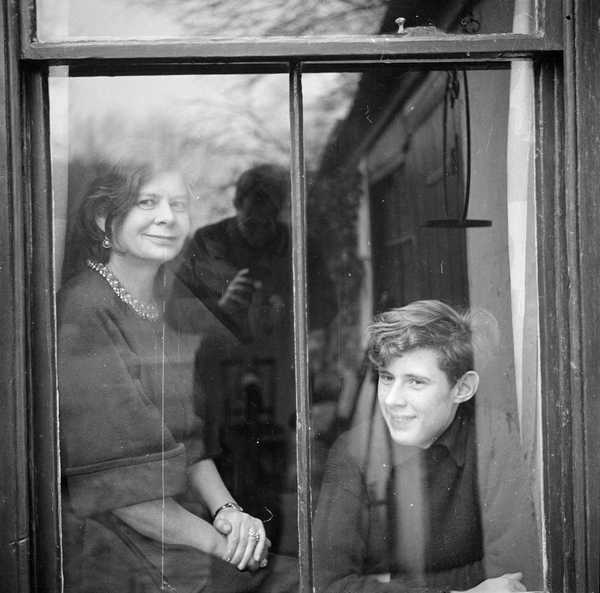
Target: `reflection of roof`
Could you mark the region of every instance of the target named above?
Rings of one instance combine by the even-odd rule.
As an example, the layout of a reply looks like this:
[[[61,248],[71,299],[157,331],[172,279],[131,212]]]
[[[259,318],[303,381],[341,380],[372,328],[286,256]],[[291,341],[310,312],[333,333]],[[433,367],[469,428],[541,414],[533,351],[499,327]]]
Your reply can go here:
[[[389,106],[392,99],[400,104],[423,78],[424,73],[408,72],[401,67],[396,68],[385,65],[380,68],[374,67],[365,71],[360,80],[352,106],[347,117],[334,128],[324,150],[317,177],[327,176],[331,171],[341,166],[355,165],[366,139],[387,120],[387,116],[390,112]],[[470,6],[476,4],[478,0],[391,0],[381,24],[379,34],[389,34],[397,31],[396,18],[405,17],[405,28],[414,27],[434,26],[443,31],[448,31],[454,26],[459,15]]]

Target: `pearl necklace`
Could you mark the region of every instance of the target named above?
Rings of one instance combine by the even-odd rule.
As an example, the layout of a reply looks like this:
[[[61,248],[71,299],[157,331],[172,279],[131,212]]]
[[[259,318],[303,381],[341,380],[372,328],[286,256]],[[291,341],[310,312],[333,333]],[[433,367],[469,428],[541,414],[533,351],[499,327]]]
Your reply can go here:
[[[108,266],[88,259],[85,264],[105,279],[113,291],[119,298],[122,301],[132,308],[138,317],[147,320],[154,321],[158,320],[160,316],[160,312],[156,303],[145,303],[134,297],[126,290]]]

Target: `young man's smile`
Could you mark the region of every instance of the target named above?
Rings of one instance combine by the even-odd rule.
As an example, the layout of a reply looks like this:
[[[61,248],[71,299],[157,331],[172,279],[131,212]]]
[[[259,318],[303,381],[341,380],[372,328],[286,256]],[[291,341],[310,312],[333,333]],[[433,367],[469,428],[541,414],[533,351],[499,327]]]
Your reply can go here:
[[[379,405],[393,440],[398,444],[423,448],[427,448],[443,433],[453,420],[459,403],[458,392],[458,385],[451,385],[446,373],[440,369],[437,354],[433,349],[416,349],[405,352],[402,356],[391,359],[387,365],[379,369],[378,392]]]

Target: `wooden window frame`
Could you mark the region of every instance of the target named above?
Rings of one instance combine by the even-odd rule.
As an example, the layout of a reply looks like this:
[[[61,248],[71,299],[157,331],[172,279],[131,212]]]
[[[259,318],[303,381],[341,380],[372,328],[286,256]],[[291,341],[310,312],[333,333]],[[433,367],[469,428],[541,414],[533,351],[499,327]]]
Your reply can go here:
[[[404,64],[422,68],[460,63],[466,67],[490,67],[514,58],[531,58],[536,66],[536,185],[539,281],[541,381],[543,412],[545,489],[544,493],[549,592],[600,591],[600,477],[600,405],[600,367],[595,360],[600,322],[598,274],[583,272],[600,268],[600,253],[595,236],[600,224],[600,202],[594,177],[598,172],[600,88],[593,56],[600,54],[597,26],[600,9],[596,0],[538,0],[535,35],[441,35],[422,39],[392,36],[337,38],[248,39],[210,42],[206,40],[42,43],[35,36],[35,0],[8,0],[1,4],[0,109],[0,196],[0,285],[3,291],[0,315],[5,331],[5,356],[0,363],[5,413],[1,418],[3,483],[0,492],[5,502],[0,512],[0,564],[7,591],[60,591],[60,512],[58,496],[59,473],[56,418],[55,317],[52,305],[52,200],[50,180],[48,105],[48,67],[65,64],[75,76],[225,72],[288,72],[290,77],[294,299],[294,354],[298,419],[299,528],[301,593],[311,592],[310,471],[306,313],[305,182],[302,136],[302,73],[360,68],[373,64]]]

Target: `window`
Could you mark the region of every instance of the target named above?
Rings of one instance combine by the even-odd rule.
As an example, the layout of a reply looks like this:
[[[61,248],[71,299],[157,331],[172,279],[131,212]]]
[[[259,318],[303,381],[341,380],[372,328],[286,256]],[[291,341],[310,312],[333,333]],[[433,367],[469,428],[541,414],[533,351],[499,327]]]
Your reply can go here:
[[[593,339],[584,321],[595,319],[590,281],[582,279],[582,289],[568,295],[569,280],[592,257],[589,221],[582,217],[573,168],[576,158],[573,88],[569,70],[571,25],[556,5],[510,8],[487,0],[441,7],[431,1],[420,13],[411,2],[357,3],[354,11],[308,14],[292,4],[257,21],[255,6],[243,7],[227,35],[210,39],[223,30],[219,5],[210,20],[192,5],[139,2],[139,19],[109,18],[64,2],[54,11],[39,0],[36,13],[3,9],[22,22],[21,55],[6,54],[10,161],[14,245],[31,245],[24,260],[10,249],[11,269],[23,271],[12,295],[27,287],[28,301],[11,300],[8,306],[29,330],[10,369],[23,371],[15,400],[17,489],[29,491],[33,510],[46,509],[31,521],[34,537],[32,583],[43,590],[58,590],[74,556],[67,523],[78,481],[96,462],[91,443],[75,442],[76,453],[93,455],[74,468],[63,457],[75,430],[88,437],[98,427],[65,409],[65,377],[73,371],[82,391],[93,380],[109,384],[102,362],[84,375],[89,356],[62,364],[60,312],[53,297],[85,261],[73,216],[90,181],[105,173],[107,161],[132,159],[159,160],[183,171],[185,194],[192,197],[189,236],[227,218],[260,235],[256,215],[245,212],[235,193],[240,174],[260,162],[286,172],[289,201],[284,197],[274,224],[288,241],[278,260],[274,245],[265,260],[234,265],[223,287],[246,266],[254,291],[249,328],[233,324],[214,301],[202,300],[204,326],[186,327],[198,299],[166,300],[165,318],[173,312],[178,345],[171,375],[164,374],[168,353],[160,351],[162,388],[152,406],[165,405],[164,388],[189,373],[194,411],[215,438],[215,465],[235,499],[265,522],[274,553],[292,558],[302,592],[322,583],[319,571],[326,560],[319,545],[321,497],[329,495],[325,462],[339,434],[366,424],[369,452],[386,431],[377,411],[373,372],[367,363],[365,336],[372,314],[419,299],[438,299],[478,311],[475,364],[481,377],[476,413],[490,403],[509,427],[500,450],[519,442],[524,475],[533,506],[533,539],[542,551],[535,587],[558,591],[597,586],[594,492],[593,370],[584,380],[570,365],[589,367]],[[24,476],[25,392],[31,394],[31,486]],[[126,364],[127,379],[145,390],[143,354]],[[23,190],[19,184],[19,138],[25,138]],[[395,33],[394,17],[406,15],[407,32]],[[24,102],[16,102],[17,72],[23,79]],[[480,448],[492,447],[492,432],[478,435]],[[394,570],[373,570],[371,577],[395,579]],[[137,529],[123,521],[121,543]],[[132,442],[117,433],[113,441],[126,448]],[[162,468],[171,450],[160,446]],[[166,295],[176,294],[176,284],[165,284]],[[170,209],[177,191],[167,188]],[[166,557],[163,547],[156,555],[158,566]],[[26,242],[17,230],[23,219]],[[26,206],[19,214],[17,194]],[[234,334],[234,346],[221,336]],[[106,238],[117,249],[117,235]],[[124,427],[143,427],[126,419]],[[124,331],[123,348],[132,344]]]

